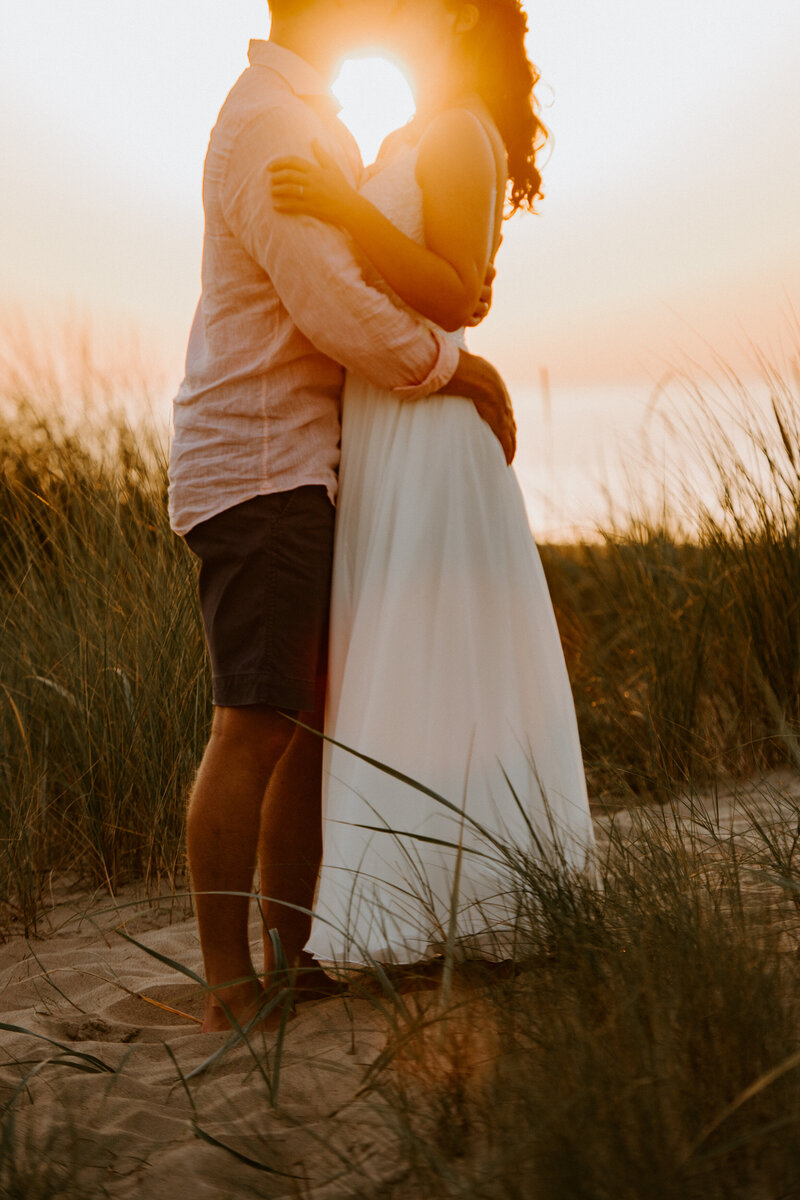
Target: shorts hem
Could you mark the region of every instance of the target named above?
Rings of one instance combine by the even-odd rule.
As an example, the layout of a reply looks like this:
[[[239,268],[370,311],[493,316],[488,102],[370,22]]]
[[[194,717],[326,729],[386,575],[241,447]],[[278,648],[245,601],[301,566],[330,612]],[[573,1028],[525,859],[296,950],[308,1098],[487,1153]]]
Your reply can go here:
[[[215,676],[212,680],[212,703],[219,707],[242,707],[252,705],[263,705],[289,712],[307,712],[313,710],[317,691],[317,681],[282,680],[269,675],[251,674],[249,675]]]

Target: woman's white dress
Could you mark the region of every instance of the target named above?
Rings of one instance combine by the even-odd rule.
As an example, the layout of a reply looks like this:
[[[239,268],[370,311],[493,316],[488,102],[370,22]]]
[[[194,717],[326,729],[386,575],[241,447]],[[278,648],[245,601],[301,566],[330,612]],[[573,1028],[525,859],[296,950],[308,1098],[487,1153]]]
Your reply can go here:
[[[594,846],[574,705],[553,609],[515,474],[507,467],[500,445],[470,402],[452,395],[407,402],[357,376],[348,375],[343,398],[342,449],[332,595],[326,735],[349,750],[326,742],[323,783],[324,857],[308,949],[320,960],[348,963],[418,961],[455,941],[462,952],[504,957],[509,954],[517,902],[512,861],[501,842],[575,870],[586,868]],[[422,194],[415,176],[417,148],[407,144],[368,178],[361,191],[409,236],[423,242]],[[352,754],[353,749],[423,784],[451,807]]]

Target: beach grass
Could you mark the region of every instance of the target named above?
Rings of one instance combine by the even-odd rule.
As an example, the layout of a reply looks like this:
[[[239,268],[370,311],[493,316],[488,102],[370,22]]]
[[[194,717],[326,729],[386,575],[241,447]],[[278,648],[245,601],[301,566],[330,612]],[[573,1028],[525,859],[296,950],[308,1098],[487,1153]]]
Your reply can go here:
[[[454,960],[447,996],[435,972],[371,971],[352,981],[348,996],[311,1006],[277,1035],[253,1035],[198,1049],[200,1061],[188,1060],[185,1036],[176,1058],[168,1046],[105,1044],[85,1044],[15,1028],[16,1063],[3,1056],[0,1180],[2,1195],[113,1196],[135,1160],[154,1186],[165,1148],[142,1117],[130,1121],[136,1139],[104,1126],[103,1105],[116,1095],[135,1098],[146,1086],[148,1125],[175,1124],[171,1153],[192,1162],[195,1142],[210,1149],[207,1183],[210,1195],[306,1197],[316,1195],[407,1200],[435,1195],[451,1200],[610,1200],[791,1199],[800,1190],[800,881],[784,867],[796,851],[800,807],[797,791],[767,783],[700,802],[681,799],[606,815],[598,822],[601,885],[518,852],[509,853],[518,905],[515,963]],[[338,1057],[320,1053],[320,1032],[328,1026],[327,1047],[338,1045]],[[372,1050],[364,1056],[365,1030],[372,1036]],[[73,1110],[83,1118],[83,1128],[73,1128]]]
[[[90,450],[81,436],[21,406],[1,423],[2,483],[0,487],[0,579],[2,640],[0,652],[0,871],[4,916],[18,918],[26,930],[34,928],[43,889],[51,872],[74,871],[88,882],[115,887],[120,880],[138,877],[160,889],[165,881],[175,883],[183,868],[184,801],[208,727],[210,699],[193,565],[189,551],[168,529],[164,456],[153,435],[130,429],[121,418],[104,427]]]
[[[506,974],[455,964],[444,1005],[440,991],[409,996],[388,977],[363,993],[383,1021],[385,1046],[367,1072],[358,1107],[391,1170],[378,1180],[374,1157],[351,1157],[346,1195],[551,1200],[582,1198],[789,1197],[800,1194],[800,1030],[797,1005],[800,932],[800,806],[790,784],[800,766],[800,390],[794,377],[763,364],[773,402],[765,414],[736,378],[725,379],[729,412],[695,394],[692,433],[717,486],[714,504],[686,493],[681,512],[618,517],[589,542],[541,547],[572,681],[592,800],[601,828],[603,889],[550,870],[510,847],[519,899],[519,966]],[[133,880],[149,895],[185,895],[184,816],[186,797],[209,729],[210,695],[192,554],[168,529],[164,445],[152,427],[95,402],[77,423],[55,382],[16,374],[0,402],[0,937],[33,936],[61,877],[111,898]],[[65,1078],[64,1056],[51,1047],[18,1069],[19,1086],[2,1089],[0,1195],[103,1196],[111,1142],[100,1167],[70,1131],[67,1090],[61,1122],[43,1126],[25,1116],[31,1093],[52,1068]],[[280,1176],[272,1116],[256,1123],[249,1114],[247,1139],[229,1142],[198,1116],[192,1136],[237,1147],[242,1195],[311,1195],[306,1183]],[[347,1108],[319,1134],[333,1163]],[[715,798],[740,796],[736,827],[721,821]],[[261,1074],[277,1092],[282,1067],[261,1047],[268,1060]],[[747,454],[729,436],[733,413],[747,434]],[[90,1064],[72,1057],[67,1072],[91,1076]],[[109,1072],[125,1078],[127,1059]]]
[[[59,380],[17,374],[0,395],[0,783],[0,894],[4,915],[32,928],[49,875],[70,868],[89,882],[114,888],[121,880],[176,881],[181,874],[185,798],[205,742],[210,716],[209,679],[196,594],[195,559],[167,525],[165,446],[151,424],[132,425],[108,398],[109,381],[82,380],[76,390],[92,403],[79,422]],[[773,399],[768,414],[748,403],[747,388],[731,381],[728,414],[695,395],[693,437],[716,484],[716,504],[685,495],[680,513],[618,518],[590,542],[540,547],[571,676],[592,799],[601,804],[635,803],[800,762],[800,437],[797,382],[765,369]],[[729,436],[733,415],[748,431],[746,457]],[[681,533],[691,517],[694,536]]]
[[[544,1200],[569,1198],[790,1197],[800,1186],[800,1048],[797,1001],[797,917],[778,883],[753,895],[751,874],[759,857],[758,843],[743,835],[736,852],[709,820],[688,808],[662,819],[637,820],[607,841],[603,893],[573,880],[571,886],[530,863],[518,880],[530,907],[520,924],[521,968],[511,979],[457,987],[449,1009],[417,1024],[395,1047],[376,1086],[415,1183],[407,1195]]]

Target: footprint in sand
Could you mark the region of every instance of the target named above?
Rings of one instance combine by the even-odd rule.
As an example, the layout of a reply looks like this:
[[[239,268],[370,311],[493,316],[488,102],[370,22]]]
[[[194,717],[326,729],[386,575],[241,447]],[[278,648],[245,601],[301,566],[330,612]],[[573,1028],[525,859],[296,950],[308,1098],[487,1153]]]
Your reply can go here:
[[[74,1018],[49,1018],[39,1022],[49,1036],[63,1040],[75,1042],[93,1042],[128,1043],[136,1039],[141,1032],[138,1026],[109,1021],[99,1016],[82,1016]]]

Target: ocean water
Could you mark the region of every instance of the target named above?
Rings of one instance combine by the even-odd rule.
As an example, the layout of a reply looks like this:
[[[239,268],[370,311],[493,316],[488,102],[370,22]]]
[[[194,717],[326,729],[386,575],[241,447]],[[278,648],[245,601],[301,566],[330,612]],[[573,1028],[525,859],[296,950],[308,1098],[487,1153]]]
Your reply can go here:
[[[514,467],[521,485],[532,529],[538,539],[556,541],[596,536],[598,528],[607,524],[613,513],[624,514],[630,505],[655,500],[679,454],[675,438],[668,436],[654,403],[653,390],[646,383],[556,388],[543,387],[513,392],[518,431],[518,452]]]
[[[518,430],[518,451],[514,466],[523,492],[531,528],[539,541],[564,541],[598,538],[600,531],[615,523],[624,525],[629,514],[654,516],[666,511],[671,522],[690,532],[700,506],[716,507],[719,479],[712,462],[715,451],[729,459],[731,449],[758,470],[757,456],[747,425],[754,420],[773,437],[778,431],[769,409],[769,390],[763,382],[754,381],[738,397],[731,385],[699,385],[696,391],[676,379],[662,387],[648,382],[567,387],[515,389],[513,394]]]

